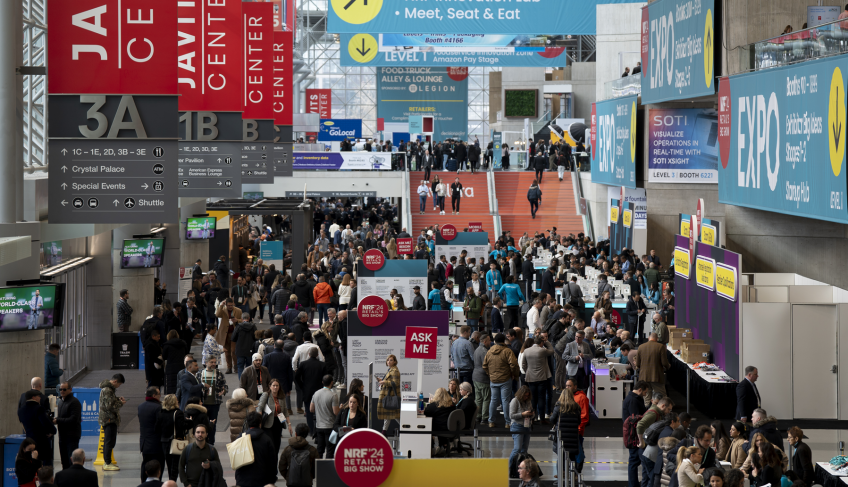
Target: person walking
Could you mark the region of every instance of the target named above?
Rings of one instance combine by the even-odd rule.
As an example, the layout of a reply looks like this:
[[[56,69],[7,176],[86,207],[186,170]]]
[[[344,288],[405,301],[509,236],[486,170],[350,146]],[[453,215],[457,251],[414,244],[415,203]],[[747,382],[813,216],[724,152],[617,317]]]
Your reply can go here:
[[[547,424],[545,417],[547,412],[546,403],[547,392],[551,387],[551,379],[552,375],[548,359],[554,354],[554,346],[544,338],[540,332],[533,337],[533,346],[525,349],[521,359],[520,368],[525,369],[525,382],[530,389],[533,399],[533,409],[536,413],[536,417],[540,419],[542,424]]]
[[[519,453],[526,453],[529,447],[530,435],[532,422],[535,415],[533,410],[531,393],[528,387],[525,385],[519,388],[514,397],[510,402],[508,407],[510,423],[509,428],[513,438],[514,446],[509,458],[510,471],[512,470],[513,462]]]
[[[164,466],[166,461],[165,455],[161,445],[161,438],[162,434],[160,418],[160,414],[162,409],[160,401],[160,391],[158,387],[153,386],[149,386],[145,393],[145,401],[138,406],[139,436],[139,446],[142,457],[142,461],[140,470],[142,483],[146,480],[145,465],[152,460],[158,461],[160,466]],[[165,468],[160,468],[159,475],[160,482],[163,469]]]
[[[262,365],[268,369],[271,380],[278,379],[285,401],[285,405],[288,415],[293,414],[291,406],[291,395],[294,372],[292,366],[292,356],[285,351],[286,340],[280,339],[276,340],[274,349],[263,357]],[[296,345],[295,341],[289,340],[292,345]]]
[[[303,393],[303,397],[304,405],[311,405],[314,396],[317,391],[321,389],[324,372],[324,366],[323,362],[318,360],[318,355],[320,351],[316,345],[308,349],[308,359],[299,363],[296,370],[294,382],[300,389]],[[312,435],[315,436],[316,429],[315,422],[315,416],[310,407],[306,407],[306,419]]]
[[[214,338],[217,344],[222,347],[227,364],[226,374],[232,374],[236,367],[234,354],[235,350],[235,344],[232,340],[232,335],[235,330],[235,326],[242,321],[242,310],[235,306],[235,301],[231,298],[227,298],[222,306],[220,306],[216,312],[216,317],[219,319],[220,327],[213,323],[207,325],[207,329]],[[207,355],[206,347],[204,346],[203,356],[204,362]],[[209,327],[215,327],[211,331]]]
[[[207,361],[206,366],[203,370],[196,373],[195,376],[204,389],[202,400],[202,404],[206,409],[210,424],[209,436],[208,440],[210,444],[215,445],[215,438],[218,414],[224,398],[228,391],[225,376],[218,368],[218,363],[216,358],[211,358]]]
[[[379,382],[380,388],[380,394],[378,404],[377,415],[379,419],[384,421],[382,431],[384,436],[388,434],[391,420],[400,421],[400,409],[387,409],[386,402],[389,397],[397,397],[398,406],[400,402],[400,381],[401,375],[397,366],[398,361],[395,355],[391,354],[387,358],[385,363],[388,368],[387,372]]]
[[[313,290],[313,297],[316,304],[319,317],[319,328],[323,323],[323,322],[328,320],[327,310],[331,308],[331,299],[334,295],[333,289],[326,281],[325,276],[319,276],[318,282]]]
[[[561,394],[556,404],[550,417],[551,423],[556,425],[560,433],[560,443],[554,441],[553,446],[554,453],[558,453],[559,446],[564,449],[564,455],[568,454],[571,461],[576,461],[578,456],[582,453],[582,445],[580,441],[579,427],[581,423],[581,417],[582,411],[580,406],[576,401],[570,389],[565,389]],[[557,475],[556,461],[554,464],[554,475]]]
[[[276,481],[276,469],[277,453],[273,449],[272,440],[262,431],[262,415],[255,411],[248,414],[247,419],[248,429],[246,433],[250,438],[253,452],[254,461],[235,470],[235,476],[236,484],[243,487],[263,487],[267,485],[273,485]]]
[[[186,367],[179,379],[179,395],[180,409],[185,410],[189,399],[192,397],[200,397],[203,395],[204,387],[200,382],[195,375],[200,368],[196,360],[190,358],[186,360]]]
[[[529,189],[527,194],[527,198],[530,203],[531,211],[532,218],[535,219],[540,203],[541,203],[542,193],[537,180],[534,180]]]
[[[329,440],[333,429],[333,425],[340,409],[339,404],[339,396],[332,390],[333,380],[333,375],[327,374],[322,377],[322,388],[313,395],[309,408],[311,413],[315,416],[315,432],[316,446],[319,459],[324,458],[325,451],[328,459],[332,459],[334,451],[333,447]]]
[[[543,174],[545,170],[548,165],[548,159],[547,154],[543,152],[539,152],[535,157],[533,161],[535,173],[536,178],[541,185]]]
[[[129,291],[126,289],[122,289],[119,293],[119,299],[116,304],[117,314],[117,323],[121,332],[129,332],[132,317],[133,309],[128,303],[129,295]]]
[[[263,393],[258,402],[256,410],[260,412],[263,416],[261,427],[271,441],[275,458],[279,451],[283,429],[287,427],[290,435],[293,436],[293,431],[285,405],[285,394],[278,379],[271,379],[269,386],[269,390]]]
[[[218,453],[214,446],[207,443],[207,427],[203,424],[199,424],[194,427],[193,435],[194,439],[183,451],[180,457],[178,469],[181,484],[185,486],[198,487],[202,472],[211,470],[217,477],[223,477],[223,470]]]
[[[162,466],[162,475],[164,475],[167,466],[168,479],[173,481],[177,480],[178,474],[179,454],[175,454],[171,452],[171,447],[173,439],[180,440],[186,440],[188,426],[186,422],[184,413],[179,409],[179,405],[175,394],[167,394],[161,401],[161,409],[159,413],[160,439],[160,447],[166,463]]]
[[[666,396],[665,377],[665,371],[671,367],[668,358],[667,347],[658,342],[656,333],[651,333],[648,342],[639,346],[635,359],[635,365],[638,372],[639,379],[647,383],[652,393],[658,392]],[[646,395],[645,406],[649,405],[648,395]]]
[[[67,381],[59,385],[60,398],[58,402],[56,416],[52,422],[57,426],[59,437],[59,454],[63,469],[69,468],[72,464],[71,455],[79,446],[79,442],[81,437],[81,413],[82,409],[81,404],[78,399],[74,396],[72,386]]]
[[[460,210],[460,204],[462,196],[463,187],[461,182],[460,182],[459,178],[455,178],[455,182],[451,184],[450,188],[451,192],[452,209],[454,215],[458,215]]]
[[[229,420],[229,431],[231,443],[239,438],[246,428],[245,424],[248,413],[256,410],[255,402],[248,398],[244,389],[238,388],[232,392],[232,399],[227,400],[226,404]]]
[[[438,196],[438,205],[441,216],[445,214],[444,210],[445,200],[446,196],[448,195],[449,189],[448,185],[443,181],[439,181],[436,187],[436,191],[435,192]]]
[[[425,210],[427,197],[429,193],[429,189],[426,184],[427,180],[422,180],[420,185],[418,186],[417,191],[419,198],[419,202],[420,204],[419,208],[419,212],[421,215],[425,214]],[[427,166],[425,178],[429,177],[429,166]]]
[[[242,321],[235,328],[231,338],[235,345],[235,352],[237,368],[237,376],[240,381],[242,374],[245,367],[249,366],[253,354],[254,338],[257,329],[255,324],[251,321],[249,315],[242,314]]]
[[[457,371],[460,382],[473,382],[472,376],[474,369],[474,348],[469,339],[471,332],[471,327],[463,324],[460,328],[460,335],[451,345],[450,350],[451,358]]]
[[[99,385],[101,390],[99,403],[100,407],[99,415],[98,419],[104,436],[103,445],[104,471],[116,471],[120,470],[118,465],[112,463],[112,452],[116,444],[117,434],[121,421],[120,409],[126,404],[126,399],[116,395],[116,390],[126,382],[123,374],[117,373],[111,379],[102,381]]]
[[[257,401],[264,392],[268,391],[271,377],[267,368],[262,365],[263,356],[257,352],[252,355],[252,366],[244,369],[240,382],[240,387],[246,391],[248,398]]]
[[[495,337],[495,345],[489,350],[484,359],[483,366],[484,371],[489,375],[491,394],[491,402],[489,408],[489,427],[495,427],[494,418],[498,404],[502,407],[506,425],[511,425],[511,420],[509,414],[509,404],[513,397],[512,381],[518,379],[520,372],[515,354],[506,346],[506,336],[502,333],[498,333]]]
[[[178,380],[178,375],[180,371],[184,369],[183,362],[188,350],[186,346],[185,341],[180,338],[178,330],[170,330],[167,335],[167,340],[162,348],[162,356],[165,362],[165,386],[164,388],[165,394],[175,394],[179,387]]]
[[[288,445],[280,456],[278,467],[279,472],[288,485],[311,485],[316,474],[315,470],[316,462],[318,457],[316,448],[308,443],[307,438],[309,435],[309,428],[305,423],[300,423],[295,428],[295,436],[288,439]]]

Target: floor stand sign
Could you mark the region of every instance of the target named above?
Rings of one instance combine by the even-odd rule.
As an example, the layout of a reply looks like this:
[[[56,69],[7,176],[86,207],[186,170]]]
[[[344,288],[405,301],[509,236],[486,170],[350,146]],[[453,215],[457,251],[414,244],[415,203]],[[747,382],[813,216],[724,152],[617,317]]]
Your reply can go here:
[[[366,252],[361,263],[357,264],[357,282],[358,294],[362,296],[375,295],[385,299],[389,298],[393,289],[403,297],[404,303],[407,307],[411,307],[414,299],[414,287],[419,285],[421,293],[426,299],[427,289],[427,260],[387,260],[380,250],[372,249]]]
[[[435,249],[437,262],[443,254],[450,263],[451,256],[459,258],[463,250],[467,251],[466,262],[470,258],[475,258],[478,265],[484,266],[488,260],[488,255],[490,251],[489,238],[488,232],[481,231],[457,232],[454,231],[451,239],[446,238],[445,231],[446,224],[436,236]]]

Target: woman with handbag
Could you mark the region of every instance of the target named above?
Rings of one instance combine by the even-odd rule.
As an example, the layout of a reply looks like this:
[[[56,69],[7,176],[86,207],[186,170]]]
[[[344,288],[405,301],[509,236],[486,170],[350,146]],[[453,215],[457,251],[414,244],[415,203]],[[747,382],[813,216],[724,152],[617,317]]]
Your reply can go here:
[[[270,390],[262,394],[257,405],[257,412],[263,415],[262,424],[262,429],[270,438],[274,446],[274,453],[277,457],[280,448],[283,428],[287,426],[290,436],[294,436],[291,424],[288,418],[287,410],[285,404],[285,392],[283,392],[280,382],[276,379],[271,379],[269,386]]]
[[[162,408],[159,414],[159,421],[161,425],[161,434],[160,438],[167,468],[168,478],[171,480],[176,481],[178,477],[178,466],[181,453],[188,443],[188,439],[186,436],[187,426],[184,414],[179,408],[179,404],[174,394],[168,394],[162,400]],[[163,476],[165,472],[165,466],[162,467]]]
[[[384,377],[378,382],[381,388],[377,412],[378,419],[384,420],[382,431],[383,435],[387,435],[391,420],[400,420],[400,373],[397,367],[397,359],[395,355],[389,355],[386,360],[388,370]]]
[[[262,320],[264,316],[264,309],[268,302],[268,298],[266,289],[262,281],[262,276],[256,276],[256,282],[255,291],[257,295],[258,311],[259,318],[258,323],[262,324]],[[269,313],[269,318],[272,318],[270,315]],[[269,319],[269,321],[274,321],[271,319]]]
[[[351,394],[347,402],[337,416],[333,426],[333,431],[329,437],[328,453],[334,452],[335,446],[342,437],[347,433],[355,429],[368,428],[366,412],[362,408],[359,401],[359,395],[355,394]],[[328,454],[328,458],[333,455]]]
[[[579,404],[575,400],[572,393],[569,389],[565,389],[556,404],[550,418],[550,422],[554,425],[550,432],[549,440],[553,442],[554,461],[560,444],[565,451],[570,457],[571,461],[576,461],[578,455],[580,451],[579,432],[579,427],[581,420],[581,409]],[[554,473],[555,479],[557,474],[556,461],[554,463]],[[560,433],[560,443],[557,443],[557,429]]]

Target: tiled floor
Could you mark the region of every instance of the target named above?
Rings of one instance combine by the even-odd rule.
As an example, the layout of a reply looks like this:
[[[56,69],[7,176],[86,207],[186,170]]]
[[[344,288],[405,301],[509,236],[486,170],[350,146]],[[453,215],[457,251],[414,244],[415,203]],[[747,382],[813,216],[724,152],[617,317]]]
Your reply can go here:
[[[102,487],[136,487],[140,482],[141,455],[138,450],[138,422],[136,410],[143,400],[145,383],[143,371],[126,371],[124,374],[128,382],[118,391],[129,401],[122,411],[122,426],[120,430],[114,455],[121,468],[119,472],[103,472],[101,467],[93,467],[90,459],[85,467],[96,470]],[[584,469],[584,479],[590,485],[594,482],[627,480],[627,453],[619,436],[591,437],[591,424],[584,445],[587,460]],[[826,461],[838,453],[838,441],[848,441],[848,431],[832,429],[806,430],[807,441],[813,452],[813,461]],[[540,462],[544,478],[552,478],[555,458],[550,444],[545,437],[533,437],[530,443],[530,453]],[[216,447],[224,464],[225,477],[229,485],[235,485],[234,473],[230,468],[225,444],[229,441],[228,431],[229,421],[225,410],[218,415],[219,426],[216,438]],[[514,444],[510,436],[496,437],[483,437],[481,456],[489,458],[508,458]],[[96,387],[100,381],[110,377],[115,371],[93,371],[74,385],[80,387]],[[80,445],[92,460],[96,453],[96,438],[85,438]],[[305,416],[296,414],[292,418],[294,425],[305,421]],[[237,375],[226,376],[232,390],[237,380]],[[57,458],[53,467],[61,470],[61,464]],[[286,482],[279,480],[276,485],[284,486]],[[199,345],[195,345],[195,349],[199,350]]]

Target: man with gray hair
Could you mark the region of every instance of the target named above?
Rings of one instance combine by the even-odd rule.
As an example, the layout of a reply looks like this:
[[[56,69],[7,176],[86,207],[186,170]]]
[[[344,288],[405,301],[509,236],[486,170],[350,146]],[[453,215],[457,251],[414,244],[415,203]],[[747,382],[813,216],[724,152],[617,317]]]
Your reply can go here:
[[[285,334],[286,331],[284,327],[284,322],[282,314],[276,314],[274,317],[274,324],[271,328],[273,337],[275,341],[281,338],[281,336]]]
[[[769,416],[765,410],[761,408],[755,408],[752,414],[752,421],[753,427],[749,439],[753,441],[755,434],[760,433],[777,448],[783,449],[784,445],[782,436],[777,428],[777,419],[772,416]]]
[[[295,335],[295,341],[299,344],[304,344],[304,335],[309,335],[309,329],[307,319],[307,313],[303,311],[298,313],[297,318],[291,330]]]
[[[669,340],[669,335],[668,328],[665,322],[664,322],[660,313],[654,313],[652,318],[651,331],[657,335],[657,341],[664,346],[668,344]]]

